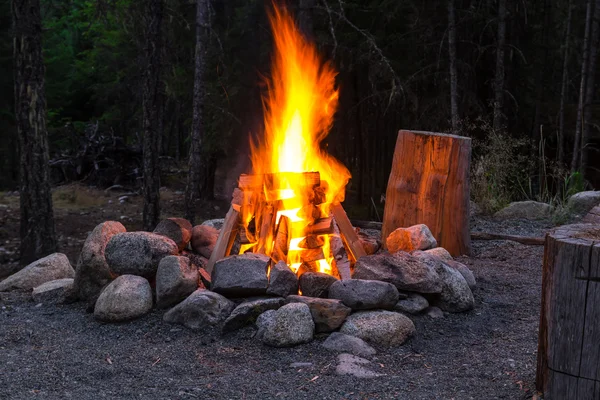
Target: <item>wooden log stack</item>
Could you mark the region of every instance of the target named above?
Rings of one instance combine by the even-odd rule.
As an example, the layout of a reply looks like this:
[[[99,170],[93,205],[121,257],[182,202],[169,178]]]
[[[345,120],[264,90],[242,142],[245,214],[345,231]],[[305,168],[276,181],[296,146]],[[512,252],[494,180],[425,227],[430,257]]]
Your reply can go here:
[[[600,224],[577,224],[560,227],[546,237],[542,282],[542,301],[539,334],[537,372],[536,383],[538,391],[543,392],[545,400],[575,399],[580,400],[600,400]]]

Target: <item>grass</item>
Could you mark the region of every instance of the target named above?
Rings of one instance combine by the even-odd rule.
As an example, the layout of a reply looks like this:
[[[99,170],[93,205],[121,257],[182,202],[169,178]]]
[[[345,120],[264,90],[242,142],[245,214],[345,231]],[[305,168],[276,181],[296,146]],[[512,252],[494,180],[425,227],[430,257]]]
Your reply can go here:
[[[86,209],[100,207],[106,203],[106,199],[103,191],[95,188],[91,188],[76,184],[70,184],[55,188],[52,193],[53,204],[55,208],[72,209]]]

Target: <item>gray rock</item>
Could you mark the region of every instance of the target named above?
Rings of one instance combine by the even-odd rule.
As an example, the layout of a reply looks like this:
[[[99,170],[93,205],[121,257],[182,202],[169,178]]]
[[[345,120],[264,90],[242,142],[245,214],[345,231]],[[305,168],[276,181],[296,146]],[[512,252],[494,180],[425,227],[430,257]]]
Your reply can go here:
[[[30,264],[21,270],[3,280],[0,284],[0,292],[15,290],[30,290],[46,282],[64,278],[74,278],[75,272],[68,259],[63,253],[53,253]]]
[[[553,210],[552,206],[548,204],[534,201],[521,201],[519,202],[512,202],[506,207],[495,213],[494,217],[498,219],[521,219],[536,220],[550,217]]]
[[[81,251],[76,268],[74,283],[74,290],[79,298],[84,301],[95,300],[104,286],[110,282],[114,277],[111,272],[105,257],[105,249],[110,239],[116,234],[126,232],[125,228],[120,222],[112,221],[106,221],[96,226],[86,240]]]
[[[303,296],[327,298],[328,296],[329,288],[337,279],[333,276],[328,274],[317,272],[304,272],[299,279],[299,286]]]
[[[348,335],[338,332],[332,332],[322,344],[322,346],[329,350],[346,353],[350,353],[357,356],[366,357],[371,356],[376,354],[376,350],[360,338]]]
[[[152,306],[152,291],[149,283],[145,278],[134,275],[121,275],[114,280],[103,289],[95,304],[94,313],[95,318],[101,321],[110,322],[116,322],[125,321],[137,318],[145,314],[151,310]]]
[[[195,225],[192,231],[191,246],[193,250],[197,253],[201,254],[203,257],[210,258],[213,251],[219,235],[219,231],[210,225]]]
[[[341,300],[346,305],[354,310],[385,309],[393,309],[399,298],[399,293],[396,287],[390,283],[373,280],[350,279],[348,280],[340,280],[333,283],[329,289],[329,298]]]
[[[427,226],[423,224],[419,224],[406,228],[398,228],[391,233],[389,235],[386,239],[386,245],[389,252],[394,253],[398,251],[404,251],[409,252],[415,250],[424,250],[433,248],[437,246],[437,242]]]
[[[442,290],[438,297],[433,301],[433,305],[438,307],[444,311],[453,312],[462,312],[470,310],[474,308],[474,298],[471,290],[467,282],[460,272],[450,267],[443,262],[439,262],[436,268],[442,280]]]
[[[268,310],[276,310],[283,306],[286,301],[282,298],[267,298],[263,299],[258,299],[241,303],[241,304],[236,307],[225,321],[222,328],[222,332],[230,332],[255,323],[259,315]]]
[[[201,225],[209,226],[218,230],[221,230],[224,223],[224,219],[222,217],[221,219],[217,219],[205,220]]]
[[[594,207],[600,204],[600,191],[584,191],[575,194],[570,197],[567,202],[567,209],[570,213],[580,215],[582,216],[586,214]]]
[[[341,375],[349,375],[353,376],[357,378],[373,378],[378,377],[383,375],[378,373],[377,373],[365,367],[371,364],[369,360],[349,354],[341,353],[343,354],[338,355],[338,364],[336,367],[336,374]]]
[[[332,299],[327,299],[294,295],[286,297],[286,302],[291,303],[297,302],[307,304],[309,307],[315,326],[316,332],[330,332],[339,328],[345,320],[347,316],[351,314],[351,309],[343,304],[340,300]]]
[[[277,310],[269,310],[259,316],[257,323],[258,331],[256,337],[265,344],[274,347],[287,347],[310,342],[313,338],[315,326],[308,305],[300,303],[291,303],[283,306]]]
[[[381,231],[376,230],[372,229],[361,229],[358,233],[358,237],[367,255],[374,254],[381,248]]]
[[[246,254],[230,256],[216,262],[212,274],[212,284],[211,289],[216,292],[231,297],[241,297],[265,294],[268,286],[268,278],[267,274],[270,258],[263,254],[247,253]]]
[[[382,252],[371,256],[363,256],[356,262],[354,272],[352,277],[355,279],[378,280],[391,283],[400,290],[423,293],[441,293],[442,285],[440,277],[435,268],[435,263],[428,259],[424,259],[412,256],[405,252],[398,252],[391,254],[386,252]]]
[[[394,311],[398,311],[415,315],[420,313],[428,307],[429,307],[429,302],[422,296],[416,293],[411,293],[407,299],[401,300],[398,301],[394,308]]]
[[[74,279],[70,278],[65,278],[47,282],[33,289],[32,296],[33,300],[38,303],[53,304],[60,304],[64,302],[67,295],[73,287]]]
[[[297,294],[298,290],[298,279],[296,275],[288,266],[285,262],[279,261],[278,263],[271,267],[269,278],[269,285],[266,292],[267,294],[285,297],[289,295]]]
[[[387,311],[360,311],[349,316],[341,327],[340,332],[353,336],[358,337],[366,341],[377,345],[388,346],[402,345],[415,331],[415,327],[412,321],[407,317],[399,313]]]
[[[426,315],[433,319],[437,319],[445,317],[443,312],[440,308],[436,307],[428,307],[425,311]]]
[[[435,256],[444,261],[449,260],[447,261],[452,261],[454,260],[452,256],[445,248],[441,247],[437,247],[435,248],[429,249],[424,251],[424,253]],[[417,251],[412,254],[414,255]]]
[[[209,328],[220,324],[225,321],[235,307],[235,304],[220,294],[203,289],[198,289],[189,296],[183,301],[164,314],[163,318],[164,322],[180,324],[192,330],[205,330]]]
[[[153,232],[154,233],[164,236],[172,240],[178,246],[178,250],[181,251],[187,246],[192,236],[192,225],[188,220],[181,218],[168,218],[161,221],[156,227]]]
[[[160,261],[157,271],[156,278],[156,300],[158,308],[164,308],[169,307],[181,301],[186,298],[198,288],[198,283],[199,277],[198,270],[191,262],[189,258],[178,256],[167,256]]]
[[[459,262],[453,260],[449,261],[445,259],[443,262],[460,273],[466,281],[470,289],[473,290],[476,288],[476,280],[474,275],[472,271],[465,265]]]

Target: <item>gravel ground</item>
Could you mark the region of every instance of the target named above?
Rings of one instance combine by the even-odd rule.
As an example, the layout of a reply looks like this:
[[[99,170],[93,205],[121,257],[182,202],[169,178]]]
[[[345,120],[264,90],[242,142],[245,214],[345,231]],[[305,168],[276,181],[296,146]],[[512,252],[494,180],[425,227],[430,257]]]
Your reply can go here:
[[[541,283],[542,248],[503,241],[474,242],[473,256],[459,259],[473,270],[479,285],[475,291],[476,307],[472,312],[446,315],[442,320],[423,316],[413,317],[417,330],[417,334],[400,348],[379,348],[370,368],[385,375],[371,380],[335,375],[336,355],[319,346],[326,336],[318,337],[312,343],[289,349],[268,348],[252,338],[254,332],[251,327],[222,337],[216,332],[201,334],[162,322],[163,311],[155,311],[137,320],[121,324],[100,324],[79,304],[53,306],[34,304],[26,294],[0,293],[0,399],[96,399],[100,398],[123,399],[455,399],[529,399],[535,394],[534,385]],[[473,230],[541,236],[549,224],[514,221],[501,223],[479,218],[472,223]],[[312,363],[309,367],[291,368],[290,363]]]

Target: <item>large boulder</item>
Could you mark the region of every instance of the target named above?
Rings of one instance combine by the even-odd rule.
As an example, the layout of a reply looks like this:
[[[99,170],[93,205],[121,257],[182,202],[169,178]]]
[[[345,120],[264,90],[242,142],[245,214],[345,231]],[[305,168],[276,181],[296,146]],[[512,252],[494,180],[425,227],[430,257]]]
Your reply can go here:
[[[262,298],[244,302],[236,307],[225,321],[222,327],[222,332],[230,332],[255,323],[259,315],[268,310],[276,310],[283,306],[286,301],[282,298]]]
[[[429,307],[429,303],[426,298],[416,293],[410,293],[408,298],[399,300],[394,307],[394,311],[412,314],[418,314],[422,312]]]
[[[105,249],[110,239],[117,234],[126,232],[125,228],[120,222],[112,221],[106,221],[96,226],[86,240],[84,244],[77,263],[74,281],[74,290],[79,299],[86,301],[95,300],[104,286],[110,282],[114,277],[111,272],[105,257]]]
[[[74,278],[75,272],[68,259],[63,253],[53,253],[30,264],[21,270],[3,280],[0,284],[0,292],[15,290],[30,290],[46,282],[64,278]]]
[[[197,253],[201,254],[203,257],[210,258],[213,251],[219,235],[219,231],[212,226],[201,224],[193,227],[192,233],[191,244],[192,249]]]
[[[271,267],[269,278],[269,285],[266,292],[266,294],[284,297],[291,295],[297,294],[298,290],[298,279],[296,275],[285,262],[279,261],[278,263]]]
[[[600,191],[585,191],[574,194],[570,197],[567,202],[567,208],[570,213],[582,216],[586,214],[594,207],[600,204]]]
[[[100,294],[95,304],[94,313],[95,318],[101,321],[108,322],[116,322],[125,321],[140,317],[150,311],[153,305],[152,296],[152,291],[149,283],[145,278],[134,275],[121,275],[111,282]]]
[[[161,221],[152,232],[166,237],[174,241],[178,247],[178,251],[182,251],[187,246],[192,236],[192,225],[188,220],[181,218],[168,218]]]
[[[203,330],[221,324],[231,313],[235,306],[235,304],[220,294],[203,289],[198,289],[189,296],[183,301],[164,314],[163,319],[166,322],[179,324],[183,325],[192,330]]]
[[[474,308],[474,298],[471,290],[467,282],[460,272],[441,262],[437,265],[437,270],[442,279],[443,285],[442,290],[438,297],[433,301],[433,305],[438,307],[444,311],[453,312],[462,312],[470,310]]]
[[[466,281],[470,289],[473,290],[476,288],[476,279],[472,271],[465,265],[459,262],[452,260],[442,260],[445,264],[458,271],[463,277]]]
[[[399,227],[387,236],[386,241],[386,247],[390,253],[394,253],[398,251],[404,251],[409,252],[415,250],[424,250],[436,247],[437,246],[437,242],[427,226],[423,224],[419,224],[406,228]]]
[[[298,303],[290,303],[285,305],[277,310],[270,310],[260,315],[256,323],[258,330],[256,337],[266,345],[276,347],[289,347],[304,343],[310,342],[313,338],[315,326],[309,308],[306,304]]]
[[[412,321],[407,317],[399,313],[387,311],[360,311],[349,316],[341,327],[340,332],[349,335],[358,337],[366,341],[377,345],[388,346],[402,345],[415,331],[415,327]]]
[[[127,232],[114,235],[109,241],[106,247],[105,252],[106,260],[112,272],[119,275],[128,274],[151,278],[155,275],[161,259],[169,255],[178,255],[178,247],[174,241],[164,236],[158,234],[146,232]]]
[[[348,280],[340,280],[333,283],[329,289],[329,298],[341,300],[347,306],[355,310],[384,309],[393,309],[399,298],[399,293],[396,287],[390,283],[373,280],[350,279]]]
[[[269,283],[267,273],[270,259],[267,255],[252,253],[246,253],[246,254],[230,256],[216,262],[211,276],[212,282],[211,289],[216,292],[231,297],[241,297],[265,294]]]
[[[315,329],[317,333],[324,332],[330,332],[339,328],[351,312],[350,308],[343,304],[340,300],[309,297],[305,296],[291,295],[286,298],[286,302],[289,303],[299,302],[308,305],[315,325]]]
[[[304,272],[299,279],[299,286],[301,291],[304,296],[327,298],[328,296],[330,286],[337,280],[334,276],[328,274],[317,272]]]
[[[423,259],[415,257],[405,252],[400,251],[392,254],[384,252],[373,255],[362,257],[356,262],[352,278],[356,279],[377,280],[391,283],[400,290],[413,292],[426,293],[439,293],[442,289],[442,283],[440,277],[435,268],[435,263],[427,259]]]
[[[156,302],[158,308],[165,308],[173,305],[181,301],[187,297],[198,288],[199,276],[198,270],[191,262],[189,258],[178,256],[167,256],[160,261],[157,271],[156,278]]]
[[[443,261],[447,260],[449,261],[453,261],[454,259],[452,256],[445,248],[441,247],[437,247],[423,251],[425,253],[439,258]],[[419,250],[412,253],[413,255],[416,253],[421,252],[421,250]]]
[[[509,205],[495,213],[494,217],[498,219],[521,219],[536,220],[550,217],[553,210],[552,206],[548,204],[534,201],[522,201],[510,203]]]
[[[74,279],[70,278],[64,278],[47,282],[33,289],[32,296],[33,300],[38,303],[55,304],[59,304],[63,303],[73,287]]]
[[[375,355],[376,354],[376,350],[361,339],[357,337],[344,334],[340,332],[332,332],[322,344],[323,347],[329,350],[344,353],[350,353],[354,355],[363,357]]]

